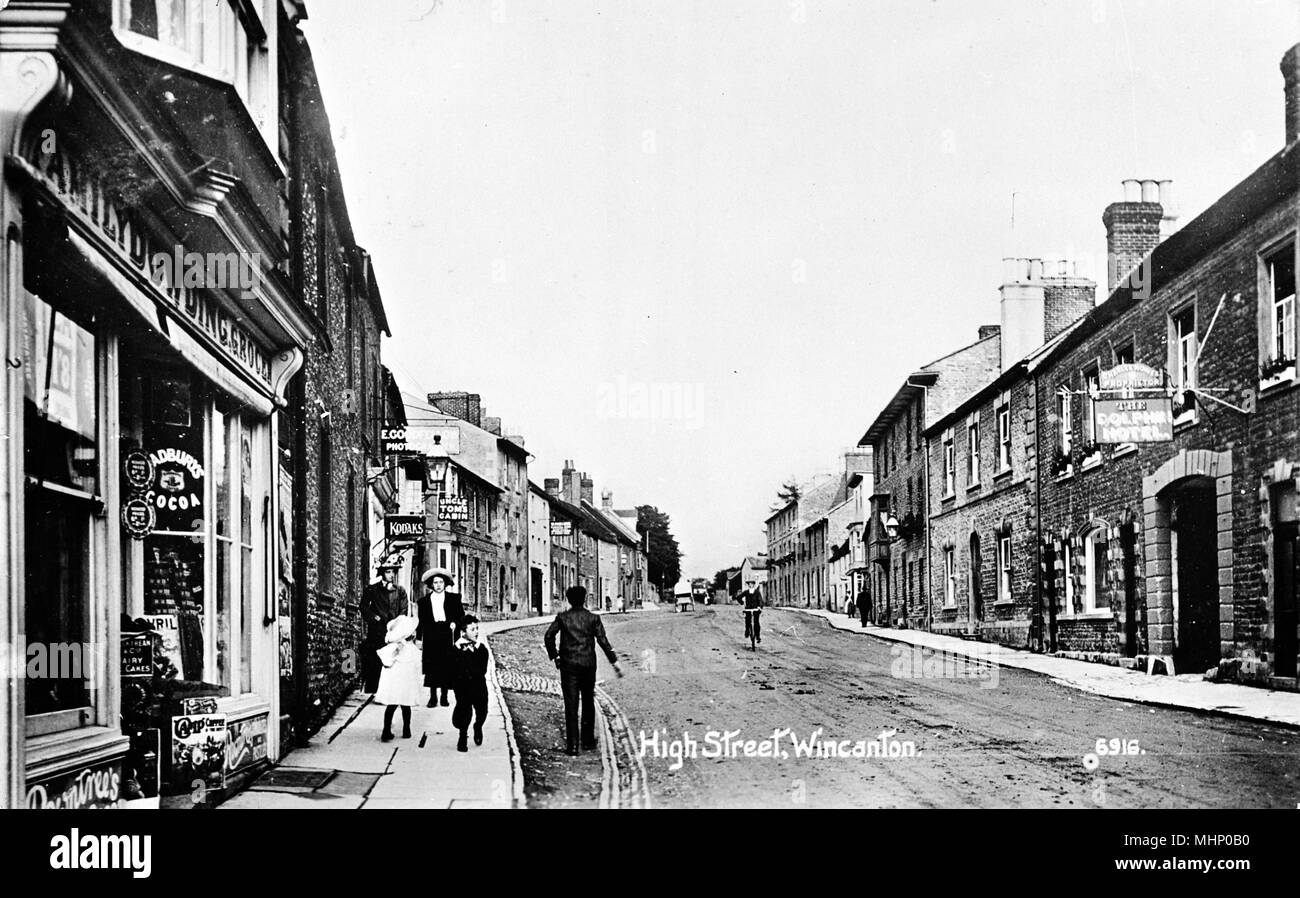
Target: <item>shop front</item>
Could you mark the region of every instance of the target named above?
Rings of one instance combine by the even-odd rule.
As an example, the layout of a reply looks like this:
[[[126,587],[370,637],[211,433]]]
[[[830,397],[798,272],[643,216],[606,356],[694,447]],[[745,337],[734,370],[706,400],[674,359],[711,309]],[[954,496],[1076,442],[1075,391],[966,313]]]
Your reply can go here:
[[[4,704],[6,805],[21,807],[98,807],[210,803],[237,780],[278,757],[279,579],[277,428],[286,384],[301,364],[305,330],[284,326],[289,293],[266,270],[260,256],[231,237],[228,208],[183,206],[166,190],[131,192],[131,168],[151,168],[96,95],[46,55],[31,54],[33,101],[0,130],[19,137],[4,166],[5,279],[0,297],[6,361],[0,404],[7,420],[0,541],[9,552],[4,641],[22,652],[7,672],[21,679]],[[217,278],[214,265],[249,264],[252,280],[231,268]]]

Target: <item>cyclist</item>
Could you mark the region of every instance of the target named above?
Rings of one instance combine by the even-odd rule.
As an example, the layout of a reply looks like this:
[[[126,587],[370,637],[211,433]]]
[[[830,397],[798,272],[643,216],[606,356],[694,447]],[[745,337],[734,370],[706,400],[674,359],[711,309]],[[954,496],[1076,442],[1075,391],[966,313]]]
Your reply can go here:
[[[746,630],[745,635],[748,639],[751,635],[751,630],[755,642],[761,643],[761,634],[760,617],[763,604],[761,584],[756,584],[753,588],[742,593]]]

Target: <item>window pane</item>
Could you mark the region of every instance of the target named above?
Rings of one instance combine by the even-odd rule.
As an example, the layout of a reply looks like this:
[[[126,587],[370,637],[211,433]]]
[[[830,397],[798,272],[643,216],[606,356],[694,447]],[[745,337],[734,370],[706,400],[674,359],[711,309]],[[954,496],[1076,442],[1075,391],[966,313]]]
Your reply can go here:
[[[1091,538],[1091,590],[1094,609],[1104,610],[1109,607],[1109,598],[1105,590],[1106,548],[1105,536],[1103,531],[1098,531]]]
[[[25,656],[14,663],[25,667],[26,713],[32,715],[90,705],[85,678],[91,672],[79,665],[95,656],[87,650],[90,597],[91,518],[89,504],[46,489],[34,488],[27,491],[26,517]],[[64,660],[76,660],[76,668],[68,668]]]
[[[205,627],[204,622],[204,568],[205,546],[202,537],[152,535],[146,539],[144,549],[144,596],[145,614],[158,617],[149,621],[163,636],[164,652],[175,669],[177,678],[190,681],[203,681]]]

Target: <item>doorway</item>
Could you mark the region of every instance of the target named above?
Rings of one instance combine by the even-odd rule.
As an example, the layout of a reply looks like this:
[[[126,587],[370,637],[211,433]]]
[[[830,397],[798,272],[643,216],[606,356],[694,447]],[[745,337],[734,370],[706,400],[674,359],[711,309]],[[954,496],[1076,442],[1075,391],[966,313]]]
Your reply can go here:
[[[1124,523],[1120,529],[1120,538],[1124,584],[1124,656],[1132,658],[1138,655],[1138,633],[1139,623],[1137,614],[1136,553],[1135,529],[1132,523]]]
[[[1219,638],[1217,542],[1215,495],[1213,482],[1204,477],[1189,478],[1171,489],[1169,496],[1174,649],[1172,653],[1176,672],[1202,672],[1218,664],[1220,659]]]
[[[533,610],[536,615],[541,615],[543,612],[542,604],[543,600],[543,578],[542,571],[537,568],[530,568],[531,574],[531,603]]]
[[[968,620],[972,623],[973,630],[982,619],[981,573],[982,569],[981,542],[978,533],[972,533],[970,539],[970,582]]]
[[[1300,523],[1297,519],[1297,505],[1295,488],[1289,484],[1284,487],[1275,489],[1271,505],[1273,510],[1273,527],[1274,675],[1280,677],[1297,677],[1298,628],[1299,624],[1297,594],[1297,537],[1300,533]]]

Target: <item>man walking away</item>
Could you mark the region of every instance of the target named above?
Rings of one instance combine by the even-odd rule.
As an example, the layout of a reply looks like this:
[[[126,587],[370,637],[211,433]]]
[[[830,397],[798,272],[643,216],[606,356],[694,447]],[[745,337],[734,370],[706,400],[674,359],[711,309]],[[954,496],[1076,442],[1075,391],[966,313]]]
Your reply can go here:
[[[857,609],[860,616],[862,629],[867,626],[870,612],[870,595],[865,585],[859,592],[857,603]]]
[[[571,608],[558,614],[546,632],[544,642],[548,656],[559,668],[565,708],[566,732],[566,753],[571,756],[579,754],[579,730],[578,705],[581,700],[581,747],[588,750],[596,748],[595,730],[594,693],[597,665],[595,643],[599,644],[619,677],[623,676],[617,657],[608,640],[600,617],[585,609],[586,588],[574,585],[565,592]],[[558,651],[556,645],[557,634],[559,638]]]

